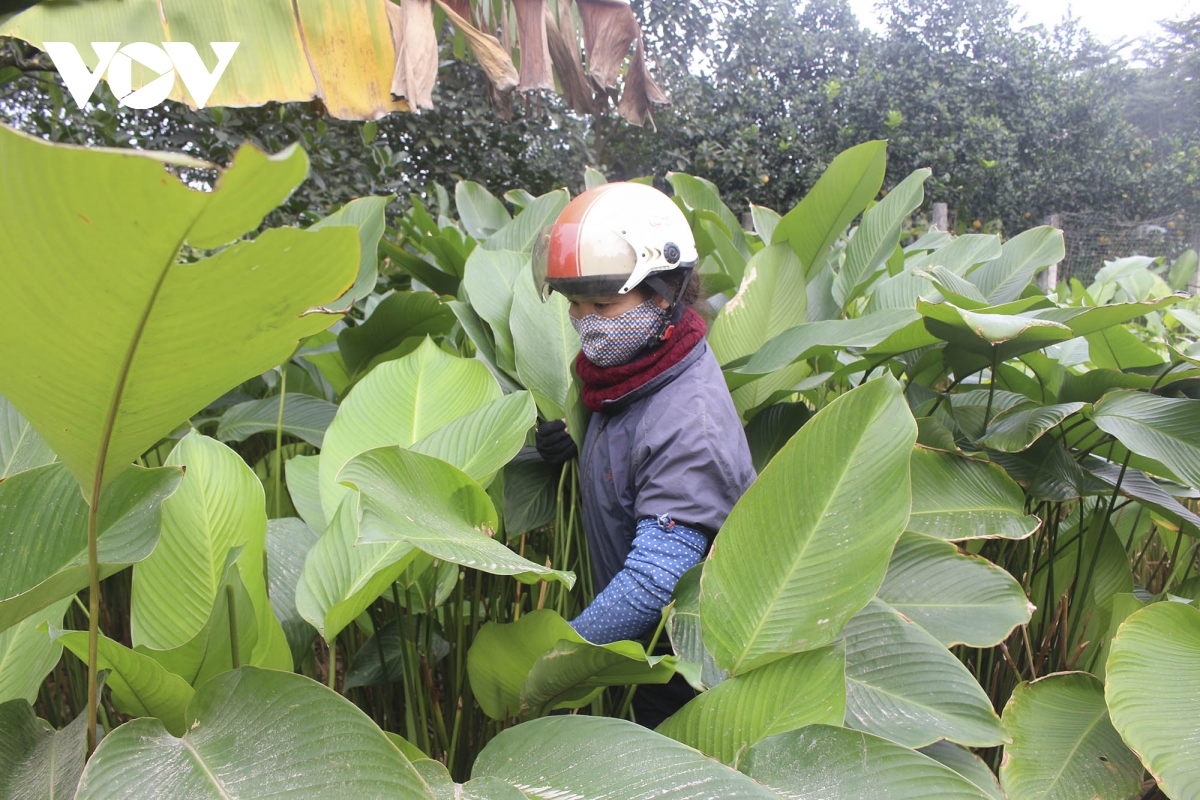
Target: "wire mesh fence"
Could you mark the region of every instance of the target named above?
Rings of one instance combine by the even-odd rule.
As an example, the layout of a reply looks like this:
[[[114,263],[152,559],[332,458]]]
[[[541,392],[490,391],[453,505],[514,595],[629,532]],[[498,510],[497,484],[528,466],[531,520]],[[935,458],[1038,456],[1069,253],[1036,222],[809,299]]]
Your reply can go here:
[[[1169,263],[1188,248],[1200,249],[1200,216],[1180,212],[1154,219],[1129,222],[1101,212],[1066,212],[1052,216],[1047,222],[1063,230],[1065,245],[1065,258],[1058,268],[1058,280],[1077,278],[1087,286],[1105,261],[1135,255],[1165,257]]]

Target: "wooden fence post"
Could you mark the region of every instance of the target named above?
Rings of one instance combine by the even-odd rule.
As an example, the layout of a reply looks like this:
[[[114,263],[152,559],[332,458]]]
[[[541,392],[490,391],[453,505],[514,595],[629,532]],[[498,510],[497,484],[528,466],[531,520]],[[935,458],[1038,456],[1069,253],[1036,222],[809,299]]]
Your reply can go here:
[[[948,205],[945,203],[938,203],[934,202],[932,206],[932,218],[931,227],[936,228],[944,232],[949,230],[948,215]]]

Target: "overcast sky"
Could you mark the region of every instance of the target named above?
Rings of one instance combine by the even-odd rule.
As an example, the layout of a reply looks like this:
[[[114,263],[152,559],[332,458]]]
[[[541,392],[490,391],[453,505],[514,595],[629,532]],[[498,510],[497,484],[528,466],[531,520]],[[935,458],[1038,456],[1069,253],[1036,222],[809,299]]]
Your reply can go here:
[[[1200,0],[1078,0],[1012,0],[1026,16],[1025,24],[1044,24],[1051,27],[1064,17],[1069,7],[1082,22],[1100,38],[1109,41],[1130,37],[1137,37],[1158,32],[1156,22],[1161,19],[1186,17],[1200,12]],[[851,5],[859,19],[869,27],[877,28],[878,21],[874,11],[875,0],[851,0]]]

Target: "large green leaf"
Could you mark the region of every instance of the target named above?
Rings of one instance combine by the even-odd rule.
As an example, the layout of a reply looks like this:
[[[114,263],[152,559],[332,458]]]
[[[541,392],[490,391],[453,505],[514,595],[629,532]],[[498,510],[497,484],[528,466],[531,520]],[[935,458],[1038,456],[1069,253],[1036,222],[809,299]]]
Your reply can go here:
[[[931,634],[946,647],[962,643],[974,647],[991,647],[1006,639],[1015,627],[1028,622],[1033,609],[1019,583],[1005,570],[980,557],[960,555],[955,545],[921,534],[905,533],[898,542],[878,597]]]
[[[369,317],[360,325],[344,328],[337,336],[337,344],[346,368],[351,375],[363,372],[379,357],[384,357],[411,338],[448,333],[455,320],[453,312],[436,294],[429,292],[404,291],[393,293],[379,303]]]
[[[767,340],[805,321],[807,298],[803,265],[789,246],[783,243],[767,247],[752,257],[746,267],[746,272],[737,294],[724,305],[713,323],[708,340],[719,363],[725,363],[757,352]]]
[[[782,217],[773,232],[771,243],[788,241],[803,263],[806,275],[811,279],[824,265],[831,247],[854,218],[865,209],[881,188],[886,166],[886,141],[871,141],[853,147],[836,156],[821,177],[800,203]]]
[[[1001,785],[1010,799],[1043,798],[1047,800],[1075,800],[1079,798],[1106,800],[1124,800],[1141,796],[1142,765],[1114,729],[1105,704],[1103,683],[1092,675],[1078,672],[1050,675],[1032,682],[1023,682],[1015,688],[1003,711],[1005,733],[1013,740],[1005,748],[1000,770]]]
[[[701,691],[714,687],[727,678],[727,673],[719,668],[703,643],[700,613],[700,578],[703,565],[701,564],[687,571],[677,582],[673,592],[673,600],[667,621],[666,630],[674,651],[681,663],[677,665],[677,670],[687,678],[694,688]]]
[[[1030,535],[1040,524],[1038,518],[1024,514],[1024,497],[1019,486],[998,465],[918,446],[911,453],[912,507],[906,530],[952,541],[979,538],[1003,538],[1020,539]]]
[[[529,270],[529,258],[521,253],[477,248],[467,260],[465,267],[464,284],[471,306],[481,319],[486,322],[495,344],[496,364],[507,373],[515,375],[516,369],[513,326],[510,320],[513,305],[514,287],[521,272]]]
[[[1053,308],[1034,312],[1033,315],[1040,319],[1055,321],[1065,324],[1078,336],[1084,336],[1143,317],[1150,313],[1173,305],[1184,298],[1178,296],[1172,296],[1151,301],[1128,303],[1116,303],[1100,306],[1078,306]]]
[[[337,211],[321,219],[310,227],[310,231],[337,226],[352,226],[356,228],[359,240],[359,265],[354,284],[336,302],[325,305],[324,310],[336,313],[345,313],[353,307],[355,302],[369,295],[375,290],[378,277],[378,249],[385,227],[385,209],[393,196],[369,196],[354,199]]]
[[[994,746],[1007,740],[987,695],[967,669],[935,638],[879,600],[873,600],[845,626],[847,693],[846,725],[878,735],[911,747],[925,746],[943,738],[968,746]]]
[[[10,800],[67,800],[73,797],[86,759],[86,714],[80,714],[62,730],[56,731],[46,722],[36,717],[30,705],[23,700],[13,700],[0,705],[0,796]]]
[[[682,173],[668,172],[665,179],[671,184],[675,196],[689,208],[694,210],[711,212],[716,215],[730,240],[739,251],[744,251],[746,247],[740,222],[720,198],[718,189],[711,181]]]
[[[326,517],[320,502],[319,475],[319,456],[297,456],[285,461],[284,473],[290,498],[301,517],[314,532],[324,531],[327,525]]]
[[[778,800],[778,795],[745,776],[684,745],[625,720],[578,715],[545,717],[506,729],[488,743],[480,753],[472,769],[472,778],[494,777],[523,788],[532,798],[587,798],[591,800],[648,800],[655,797],[676,800],[697,800],[747,798]]]
[[[865,212],[856,232],[847,246],[845,262],[834,280],[833,295],[839,306],[844,307],[855,298],[885,264],[896,248],[902,225],[921,204],[924,198],[924,183],[932,173],[928,168],[917,169],[895,187],[877,204]]]
[[[260,587],[263,602],[267,601],[262,575],[262,544],[267,523],[261,482],[241,457],[220,442],[193,432],[178,442],[165,463],[187,469],[178,491],[163,504],[163,531],[156,550],[134,568],[130,615],[132,643],[160,651],[178,648],[195,637],[207,623],[225,576],[227,557],[232,547],[243,548],[242,580]],[[258,553],[254,555],[252,542],[258,544]]]
[[[705,641],[720,666],[737,675],[789,654],[814,649],[834,641],[845,622],[875,594],[886,570],[887,559],[906,522],[910,507],[909,456],[917,431],[898,384],[889,375],[870,382],[838,398],[804,426],[776,456],[732,510],[709,557],[701,581],[701,613]]]
[[[557,509],[557,490],[561,470],[551,466],[531,447],[525,447],[504,467],[503,482],[503,518],[506,537],[512,538],[554,520]]]
[[[246,667],[208,681],[189,704],[185,720],[187,733],[181,739],[170,735],[156,719],[137,720],[125,724],[105,737],[81,777],[78,800],[92,800],[136,796],[147,800],[189,798],[194,800],[282,796],[426,799],[433,797],[423,779],[376,725],[350,702],[312,680],[293,674]]]
[[[732,677],[691,701],[659,726],[657,732],[689,745],[725,763],[733,763],[748,747],[765,738],[811,724],[840,725],[845,715],[845,655],[840,644],[789,656],[743,675]]]
[[[52,462],[56,457],[50,448],[12,404],[0,394],[0,480],[16,473]]]
[[[1132,614],[1120,628],[1112,644],[1106,667],[1107,677],[1105,696],[1113,724],[1124,740],[1138,755],[1169,797],[1190,798],[1200,795],[1200,610],[1182,603],[1162,602],[1152,604]]]
[[[15,474],[0,482],[0,529],[9,535],[0,536],[0,600],[0,631],[88,585],[87,530],[88,508],[65,464],[53,463]],[[97,524],[100,573],[103,578],[149,556],[158,541],[162,523],[162,502],[177,489],[183,474],[177,467],[152,469],[136,468],[119,477],[102,495]]]
[[[501,390],[482,362],[450,356],[427,339],[416,351],[400,359],[379,365],[357,384],[340,406],[337,415],[327,431],[319,465],[320,497],[325,516],[331,518],[342,498],[349,490],[337,484],[336,475],[352,457],[369,449],[389,445],[411,446],[444,425],[501,396]]]
[[[98,668],[110,671],[106,682],[115,707],[124,714],[137,717],[150,716],[157,717],[168,729],[181,735],[184,731],[184,711],[193,694],[193,688],[182,677],[169,671],[150,656],[129,649],[101,634],[98,643]],[[51,627],[50,635],[85,662],[88,657],[88,633],[84,631],[61,631]]]
[[[514,219],[485,240],[483,247],[490,250],[503,250],[527,253],[531,250],[537,237],[545,226],[553,224],[570,199],[569,193],[564,189],[558,189],[542,195],[530,201]]]
[[[446,461],[399,447],[385,447],[368,451],[353,458],[340,472],[339,481],[360,491],[361,518],[358,540],[365,544],[406,543],[442,561],[459,564],[493,574],[510,575],[525,583],[535,583],[541,580],[556,580],[570,587],[574,582],[574,576],[527,560],[492,538],[499,525],[497,514],[488,494],[469,476]]]
[[[1006,800],[996,776],[981,758],[962,746],[943,740],[918,750],[923,754],[950,768],[972,782],[995,800]]]
[[[921,300],[917,305],[918,310],[925,319],[925,326],[931,334],[967,351],[1000,362],[1074,337],[1074,333],[1065,325],[1056,322],[1006,314],[977,312],[959,308],[949,303],[933,303]]]
[[[317,447],[321,446],[325,432],[338,410],[335,404],[304,394],[288,392],[283,403],[282,432],[300,438]],[[220,418],[216,437],[222,441],[242,441],[256,433],[276,430],[279,420],[280,398],[276,396],[240,403],[231,407]]]
[[[589,643],[554,611],[540,609],[522,616],[517,622],[506,624],[488,622],[479,630],[468,653],[468,670],[474,695],[484,712],[494,719],[503,719],[531,713],[544,713],[557,705],[577,706],[579,699],[592,693],[597,687],[626,683],[663,683],[671,678],[673,658],[665,662],[661,657],[649,657],[640,644],[626,640],[599,646]]]
[[[1039,271],[1061,261],[1065,254],[1064,241],[1062,231],[1048,226],[1041,226],[1024,231],[1003,244],[1000,257],[979,267],[967,275],[968,279],[977,286],[989,303],[993,305],[1010,302],[1020,297],[1022,291]]]
[[[477,239],[484,239],[504,227],[511,219],[502,202],[489,193],[482,185],[472,181],[459,181],[455,188],[455,205],[461,221],[468,234]]]
[[[280,623],[292,653],[293,662],[298,668],[310,652],[315,630],[300,614],[296,606],[295,593],[307,555],[319,537],[301,520],[292,518],[268,520],[266,538],[266,562],[269,586],[270,603],[276,617]]]
[[[410,543],[399,541],[381,544],[360,543],[358,539],[359,527],[359,494],[350,491],[335,512],[329,525],[309,551],[295,590],[296,611],[329,642],[357,617],[399,577],[419,553]]]
[[[1127,466],[1123,473],[1120,466],[1094,456],[1088,456],[1081,464],[1088,474],[1097,478],[1112,486],[1119,486],[1119,492],[1124,496],[1134,500],[1188,531],[1194,536],[1200,537],[1200,516],[1183,504],[1142,471]]]
[[[938,298],[933,282],[924,276],[931,273],[945,279],[945,273],[955,276],[962,276],[975,265],[998,258],[1002,252],[999,236],[989,235],[970,234],[956,237],[929,253],[916,249],[909,253],[903,263],[902,271],[883,280],[872,288],[866,310],[869,315],[881,310],[899,308],[912,309],[921,297]]]
[[[1160,462],[1192,487],[1200,489],[1200,426],[1200,400],[1166,398],[1141,392],[1123,390],[1107,393],[1094,408],[1093,419],[1100,429],[1112,435],[1133,452]]]
[[[15,699],[22,699],[30,703],[34,702],[47,675],[59,661],[62,648],[61,643],[52,640],[45,629],[47,625],[60,626],[67,608],[73,600],[68,597],[56,602],[0,633],[0,704]]]
[[[739,762],[739,769],[783,797],[798,800],[826,800],[830,798],[858,798],[874,800],[922,800],[933,797],[960,800],[984,800],[990,796],[961,775],[931,758],[894,742],[865,733],[826,725],[813,725],[801,729],[777,735],[753,745]]]
[[[109,483],[141,453],[224,391],[284,361],[300,340],[329,326],[330,316],[305,313],[312,307],[332,302],[352,284],[360,261],[357,231],[345,225],[313,231],[275,228],[194,263],[176,263],[181,245],[212,249],[248,232],[305,177],[307,158],[295,147],[271,158],[250,147],[242,148],[211,194],[191,189],[168,174],[166,164],[208,165],[183,157],[133,151],[59,146],[0,127],[0,197],[7,209],[0,241],[0,316],[7,322],[0,336],[0,390],[38,430],[88,493]]]
[[[530,392],[516,391],[505,395],[441,427],[412,445],[410,450],[439,458],[455,466],[477,481],[485,484],[518,453],[536,419],[536,408]]]
[[[568,301],[559,293],[553,293],[545,303],[541,302],[534,286],[531,269],[521,269],[515,282],[511,321],[517,372],[522,384],[533,394],[540,413],[545,419],[566,419],[576,441],[581,445],[587,417],[579,398],[574,369],[574,360],[580,349],[580,340],[570,320]]]
[[[991,449],[1007,452],[1018,452],[1026,449],[1053,427],[1061,423],[1069,416],[1084,408],[1086,404],[1077,402],[1029,408],[1017,407],[996,415],[989,423],[980,444]]]

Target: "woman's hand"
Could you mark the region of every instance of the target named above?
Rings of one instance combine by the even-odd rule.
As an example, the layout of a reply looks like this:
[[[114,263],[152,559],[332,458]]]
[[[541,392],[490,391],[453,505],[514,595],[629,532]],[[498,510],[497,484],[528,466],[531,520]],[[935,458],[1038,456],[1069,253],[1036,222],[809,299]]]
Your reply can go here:
[[[559,466],[579,454],[575,443],[567,429],[565,420],[560,419],[541,423],[537,428],[535,438],[536,448],[542,459],[552,466]]]

